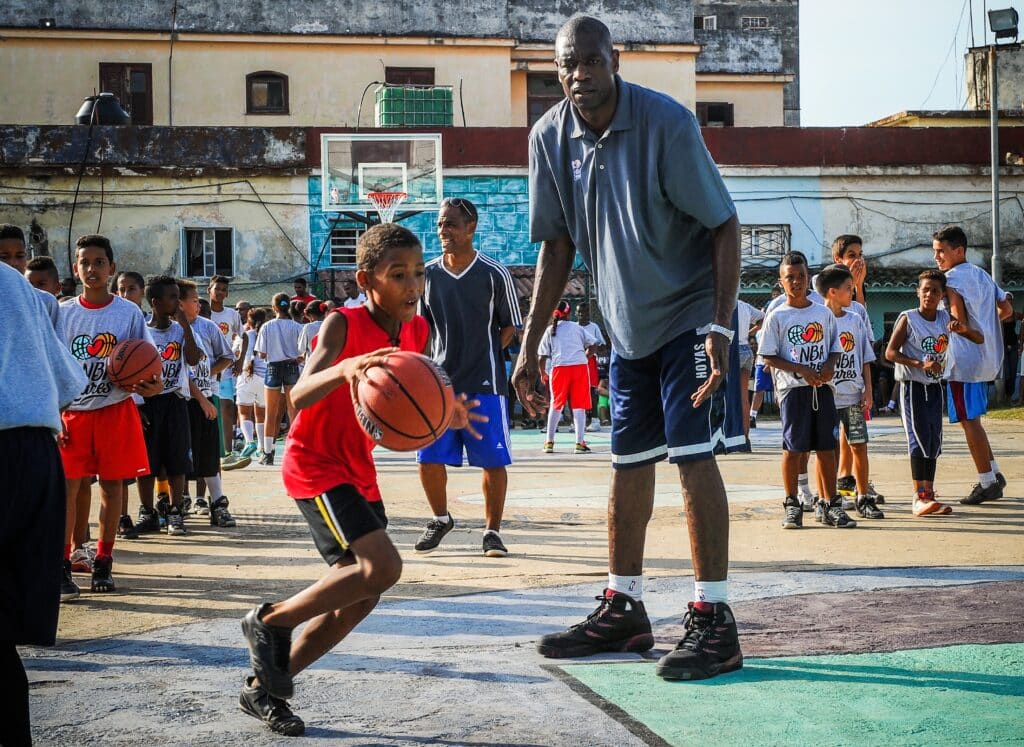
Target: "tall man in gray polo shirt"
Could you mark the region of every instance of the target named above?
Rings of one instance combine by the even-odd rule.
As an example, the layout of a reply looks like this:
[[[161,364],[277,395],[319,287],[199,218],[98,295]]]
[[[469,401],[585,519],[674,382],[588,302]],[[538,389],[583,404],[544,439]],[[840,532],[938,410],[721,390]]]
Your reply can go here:
[[[740,417],[731,419],[737,433],[725,432],[725,393],[719,389],[728,367],[740,268],[738,224],[733,203],[703,142],[694,114],[667,96],[621,80],[608,28],[595,18],[573,17],[556,38],[556,68],[567,98],[547,112],[530,134],[530,200],[531,240],[541,242],[531,311],[513,381],[523,405],[534,411],[544,403],[533,387],[539,375],[537,349],[547,321],[564,288],[577,249],[593,272],[612,347],[610,370],[613,472],[609,502],[609,582],[596,613],[565,632],[544,636],[537,649],[547,657],[576,657],[604,651],[645,651],[653,646],[651,627],[642,602],[642,573],[645,533],[653,508],[655,463],[666,457],[678,465],[683,489],[695,579],[695,596],[685,617],[686,634],[677,647],[659,661],[658,674],[669,679],[703,679],[743,666],[734,618],[727,604],[728,514],[725,491],[713,454],[744,445]]]

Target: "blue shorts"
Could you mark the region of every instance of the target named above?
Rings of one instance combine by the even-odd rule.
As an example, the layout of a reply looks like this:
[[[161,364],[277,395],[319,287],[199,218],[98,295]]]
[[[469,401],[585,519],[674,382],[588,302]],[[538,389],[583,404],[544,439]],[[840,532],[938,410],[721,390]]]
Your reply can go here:
[[[787,392],[780,405],[780,412],[783,429],[783,447],[785,451],[803,453],[835,450],[839,443],[839,418],[832,389],[828,386],[813,387],[809,386],[800,386]]]
[[[270,389],[279,389],[283,386],[293,386],[297,381],[299,377],[299,365],[297,361],[291,360],[286,360],[267,364],[267,371],[264,380],[265,386]]]
[[[506,399],[503,395],[487,394],[469,394],[467,398],[479,400],[481,404],[473,411],[489,418],[487,423],[473,422],[473,428],[483,436],[479,441],[462,429],[449,429],[433,444],[417,452],[417,464],[442,464],[455,467],[462,467],[464,454],[471,466],[487,469],[507,466],[512,463],[508,425]]]
[[[941,454],[942,442],[942,387],[940,383],[926,384],[915,381],[901,381],[900,388],[901,416],[907,437],[909,454],[913,457],[935,459]]]
[[[754,375],[755,379],[755,391],[768,392],[772,392],[774,389],[772,376],[763,363],[757,363],[755,367]]]
[[[612,429],[611,446],[613,467],[620,470],[655,463],[667,457],[674,463],[707,459],[715,454],[746,449],[746,440],[743,434],[744,417],[738,375],[729,375],[725,383],[697,409],[692,406],[691,396],[703,383],[711,372],[704,347],[705,335],[692,330],[680,335],[649,355],[638,359],[625,359],[612,351],[609,376]],[[738,372],[738,345],[734,342],[730,347],[730,372]]]
[[[232,375],[228,377],[222,374],[219,383],[219,390],[218,394],[221,399],[227,399],[234,400],[236,392],[236,378]]]
[[[968,420],[973,420],[987,414],[988,385],[984,382],[962,382],[948,381],[947,385],[948,389],[948,412],[950,424]]]

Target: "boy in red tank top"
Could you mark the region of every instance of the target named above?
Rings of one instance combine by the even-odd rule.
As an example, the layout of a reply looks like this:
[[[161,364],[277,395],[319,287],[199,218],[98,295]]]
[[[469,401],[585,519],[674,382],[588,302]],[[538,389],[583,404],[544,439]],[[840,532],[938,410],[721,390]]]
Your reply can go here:
[[[387,519],[377,481],[372,452],[374,443],[357,424],[350,387],[395,348],[423,353],[427,343],[428,325],[415,311],[424,290],[424,265],[421,245],[411,232],[393,223],[371,227],[357,244],[357,281],[368,297],[364,306],[333,309],[319,330],[315,349],[291,394],[298,414],[288,436],[282,471],[285,487],[310,526],[313,540],[330,569],[319,581],[284,602],[261,604],[246,615],[241,624],[249,644],[255,676],[247,677],[240,696],[241,709],[266,723],[273,731],[293,737],[304,733],[304,722],[290,710],[287,701],[293,694],[292,678],[336,646],[374,609],[382,594],[399,580],[403,561],[386,533]],[[465,428],[478,438],[469,421],[485,421],[486,417],[468,412],[478,404],[462,395],[458,399],[452,428]],[[308,620],[298,640],[291,642],[292,629]]]

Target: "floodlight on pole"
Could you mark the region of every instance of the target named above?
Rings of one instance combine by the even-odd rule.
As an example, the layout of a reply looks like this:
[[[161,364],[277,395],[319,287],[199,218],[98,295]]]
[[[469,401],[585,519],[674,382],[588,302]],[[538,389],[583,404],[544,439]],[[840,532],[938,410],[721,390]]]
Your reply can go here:
[[[1017,10],[1011,7],[1005,9],[988,11],[989,25],[991,30],[995,36],[996,40],[1008,38],[1018,39],[1018,32],[1019,16]]]

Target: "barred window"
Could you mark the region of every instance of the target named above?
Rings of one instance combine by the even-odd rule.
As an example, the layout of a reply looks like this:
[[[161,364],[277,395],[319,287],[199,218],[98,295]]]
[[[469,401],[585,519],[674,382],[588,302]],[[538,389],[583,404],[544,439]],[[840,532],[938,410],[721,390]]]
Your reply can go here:
[[[769,20],[767,17],[753,16],[743,16],[741,19],[741,30],[763,30],[769,28]]]
[[[787,224],[775,224],[771,225],[741,225],[741,255],[744,267],[768,267],[776,265],[783,254],[790,251],[791,241],[791,227]]]
[[[332,266],[354,266],[356,262],[356,243],[364,231],[357,228],[336,228],[331,232],[330,241],[330,262]]]

